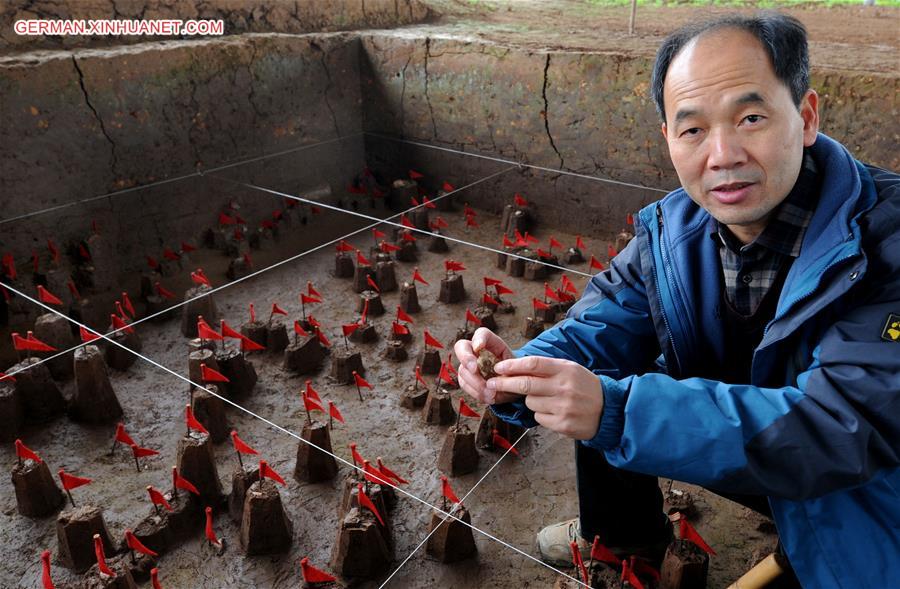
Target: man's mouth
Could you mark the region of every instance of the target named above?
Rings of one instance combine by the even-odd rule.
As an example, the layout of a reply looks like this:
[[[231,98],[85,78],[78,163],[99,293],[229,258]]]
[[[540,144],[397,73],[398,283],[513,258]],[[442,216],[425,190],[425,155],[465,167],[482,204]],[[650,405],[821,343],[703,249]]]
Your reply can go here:
[[[715,192],[722,192],[726,193],[730,192],[734,192],[742,189],[753,184],[752,182],[732,182],[734,183],[722,184],[717,186],[712,189]]]
[[[710,192],[712,197],[724,205],[736,205],[744,201],[750,195],[750,188],[756,183],[752,182],[732,182],[718,185],[713,188]]]

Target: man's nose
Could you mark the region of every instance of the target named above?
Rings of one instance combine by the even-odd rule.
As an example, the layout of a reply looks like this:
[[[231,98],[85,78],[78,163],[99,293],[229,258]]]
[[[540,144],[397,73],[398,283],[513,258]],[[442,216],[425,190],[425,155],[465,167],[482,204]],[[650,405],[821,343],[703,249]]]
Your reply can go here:
[[[722,129],[717,129],[710,132],[708,144],[709,150],[707,165],[711,170],[716,170],[731,169],[743,165],[747,160],[747,155],[745,150],[737,133],[732,130]]]

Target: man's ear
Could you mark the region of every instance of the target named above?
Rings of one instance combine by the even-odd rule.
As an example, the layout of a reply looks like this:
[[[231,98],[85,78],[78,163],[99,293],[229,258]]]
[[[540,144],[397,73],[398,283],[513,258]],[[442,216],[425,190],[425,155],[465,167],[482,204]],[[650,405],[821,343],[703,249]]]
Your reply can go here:
[[[666,122],[662,122],[664,123],[661,123],[661,132],[665,140],[667,140],[667,126]]]
[[[819,126],[818,101],[818,95],[814,90],[810,89],[805,94],[800,104],[799,111],[804,123],[803,134],[804,140],[803,142],[805,147],[809,147],[815,143]]]

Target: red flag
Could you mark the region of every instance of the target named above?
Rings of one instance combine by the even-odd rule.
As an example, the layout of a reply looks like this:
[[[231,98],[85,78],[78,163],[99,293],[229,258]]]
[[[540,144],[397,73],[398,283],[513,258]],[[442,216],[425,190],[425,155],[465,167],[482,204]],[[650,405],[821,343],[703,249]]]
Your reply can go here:
[[[455,190],[455,189],[450,183],[445,181],[442,185],[442,190],[445,192],[451,192]]]
[[[644,589],[642,584],[633,571],[628,560],[622,560],[622,570],[621,579],[627,582],[635,589]]]
[[[514,247],[514,244],[505,233],[502,240],[502,245],[506,248],[510,248]]]
[[[371,275],[366,275],[366,282],[371,288],[377,292],[381,292],[378,286],[372,279]]]
[[[288,313],[279,307],[277,303],[272,303],[271,315],[283,315],[287,317]]]
[[[378,239],[385,238],[386,234],[376,228],[372,229],[373,238],[377,241]]]
[[[381,485],[390,484],[390,479],[372,466],[368,460],[363,461],[363,470],[365,479],[372,483]]]
[[[561,243],[552,236],[549,239],[549,245],[551,248],[556,247],[561,249],[563,246]]]
[[[492,305],[499,306],[500,302],[495,299],[490,295],[488,293],[484,293],[483,296],[483,304],[486,305]]]
[[[445,363],[442,363],[439,374],[439,379],[449,384],[454,384],[453,379]]]
[[[259,472],[261,478],[269,478],[285,487],[286,483],[282,477],[273,469],[269,466],[265,460],[259,460]]]
[[[313,399],[303,394],[303,398],[304,406],[306,411],[319,411],[324,413],[324,410],[320,403]]]
[[[592,546],[590,555],[591,559],[607,563],[617,567],[621,564],[621,560],[608,548],[599,542],[599,536],[595,536]]]
[[[128,312],[128,313],[132,319],[136,317],[135,309],[133,305],[127,292],[122,292],[122,303],[124,307]]]
[[[496,292],[498,296],[505,294],[514,294],[514,291],[502,285],[497,284],[495,287]]]
[[[419,383],[423,384],[427,389],[428,385],[424,379],[421,374],[420,366],[416,364],[415,371],[415,375],[416,381],[421,382]]]
[[[335,247],[338,252],[346,252],[353,251],[354,247],[343,240],[340,240],[339,244]]]
[[[349,324],[341,325],[343,334],[345,337],[349,337],[353,333],[360,327],[360,323],[353,323]]]
[[[498,446],[503,449],[508,451],[513,454],[519,457],[519,452],[514,448],[511,443],[499,434],[498,430],[493,429],[492,434],[492,441],[493,445]]]
[[[106,562],[102,540],[99,534],[94,534],[93,537],[94,548],[99,572],[104,575],[111,577],[116,577],[116,575],[108,566]]]
[[[576,248],[580,249],[582,250],[587,249],[580,235],[579,235],[577,236],[576,237]]]
[[[485,276],[483,279],[484,285],[486,289],[492,286],[494,286],[502,283],[502,280],[496,279],[489,277]]]
[[[162,297],[169,300],[175,298],[174,293],[166,289],[158,282],[156,282],[155,287],[157,294]]]
[[[93,479],[81,477],[67,473],[63,469],[59,469],[58,474],[64,490],[68,491],[88,484],[92,482]]]
[[[382,518],[374,504],[364,492],[362,483],[357,483],[358,487],[358,500],[360,507],[363,507],[371,511],[376,517],[382,526],[386,526]]]
[[[141,447],[135,444],[131,444],[131,449],[135,458],[141,458],[155,455],[159,455],[159,451],[154,450],[149,448]]]
[[[590,583],[590,582],[577,542],[573,540],[570,544],[571,551],[573,556],[573,563],[580,573],[581,579],[586,583]]]
[[[411,204],[413,207],[417,207],[421,205],[420,204],[418,200],[413,196],[409,198],[411,199],[410,200]]]
[[[540,248],[537,248],[536,251],[537,255],[541,258],[547,258],[552,257],[550,253]]]
[[[424,331],[424,341],[427,346],[431,346],[436,348],[443,349],[443,345],[430,334],[426,328]]]
[[[426,285],[430,284],[424,279],[420,273],[418,268],[414,269],[413,277],[413,281],[417,281],[422,283]]]
[[[303,557],[300,562],[303,580],[307,583],[319,583],[332,582],[336,580],[334,577],[309,564],[308,558]]]
[[[217,332],[200,316],[197,323],[198,338],[205,340],[215,340],[219,341],[223,340],[223,336]]]
[[[148,548],[133,534],[131,530],[126,529],[124,535],[125,535],[126,543],[129,549],[153,557],[157,557],[158,553]]]
[[[308,337],[309,333],[305,330],[299,320],[295,320],[294,325],[294,332],[298,335],[302,337]]]
[[[550,308],[550,305],[536,298],[533,298],[532,303],[533,303],[533,307],[535,311],[546,310]]]
[[[7,275],[11,280],[15,281],[17,277],[17,273],[13,256],[9,253],[5,253],[2,259],[2,264]]]
[[[481,326],[481,321],[478,317],[474,315],[471,310],[467,308],[465,318],[466,316],[466,322],[470,322],[477,326]]]
[[[353,374],[356,386],[360,388],[364,388],[373,389],[372,385],[369,383],[361,376],[355,371],[351,374]]]
[[[415,225],[407,218],[405,214],[402,214],[400,220],[401,225],[409,229],[415,229]]]
[[[1,371],[0,372],[0,382],[5,381],[3,380],[8,380],[11,382],[16,382],[16,380],[13,376],[9,375],[6,374]]]
[[[117,425],[114,440],[118,442],[122,443],[128,446],[134,446],[136,443],[126,431],[124,424],[120,422]]]
[[[409,178],[413,180],[418,180],[424,178],[424,175],[414,170],[410,169],[408,172]]]
[[[38,455],[25,445],[20,439],[15,439],[15,449],[17,457],[23,460],[31,460],[37,463],[41,463],[42,459]]]
[[[163,251],[163,257],[168,260],[175,261],[181,257],[177,253],[170,249],[171,248],[166,247]]]
[[[308,280],[307,285],[307,292],[310,297],[315,297],[321,300],[322,296],[316,289],[315,289],[312,282]]]
[[[442,475],[441,474],[440,478],[442,486],[442,495],[453,504],[461,503],[459,499],[454,492],[446,476]]]
[[[237,430],[232,430],[230,435],[236,452],[244,454],[252,455],[256,455],[259,453],[257,451],[242,440],[238,435]]]
[[[386,253],[390,253],[398,251],[402,248],[401,247],[382,241],[379,247],[382,252]]]
[[[408,481],[404,479],[395,473],[390,469],[383,464],[381,456],[377,458],[377,463],[379,471],[385,476],[393,479],[399,484],[408,484]]]
[[[87,343],[99,339],[100,336],[92,333],[87,330],[84,326],[79,326],[79,330],[82,343]]]
[[[687,540],[695,544],[710,555],[716,555],[716,553],[703,539],[693,526],[688,522],[686,518],[682,516],[679,522],[679,535],[681,539]]]
[[[360,265],[369,266],[371,265],[368,259],[364,257],[360,250],[357,250],[357,264]]]
[[[41,341],[34,337],[32,332],[28,331],[26,334],[26,338],[22,338],[16,333],[12,333],[14,345],[18,351],[20,349],[26,350],[51,352],[57,349]],[[17,339],[20,345],[25,347],[16,347]]]
[[[423,203],[426,209],[435,209],[437,208],[435,204],[426,196],[423,196]]]
[[[163,588],[158,579],[158,568],[151,568],[150,574],[152,586],[152,589],[163,589]]]
[[[253,351],[264,350],[265,346],[262,345],[255,342],[248,337],[244,336],[241,339],[241,351]]]
[[[54,242],[50,239],[47,240],[48,249],[50,252],[53,260],[58,263],[60,255],[59,251]]]
[[[51,565],[50,560],[51,554],[49,550],[44,550],[41,555],[42,567],[42,581],[43,589],[55,589],[55,585],[53,583],[51,575]]]
[[[367,320],[367,316],[369,308],[369,300],[365,299],[363,308],[360,319],[358,322],[361,325],[365,325]]]
[[[337,407],[333,402],[329,401],[328,403],[329,413],[330,417],[342,423],[346,423],[344,419]]]
[[[226,376],[214,369],[207,367],[204,362],[200,364],[201,373],[201,379],[203,383],[210,382],[222,382],[226,383],[231,381]]]
[[[553,289],[545,282],[544,285],[545,290],[544,295],[545,297],[558,302],[561,301],[556,291]]]
[[[392,332],[396,335],[406,335],[410,333],[409,328],[401,323],[394,321],[392,324]]]
[[[38,297],[41,302],[49,304],[58,305],[63,305],[63,302],[57,297],[51,293],[45,288],[41,285],[37,286]]]
[[[598,260],[592,255],[591,256],[589,265],[591,269],[604,270],[605,266]]]
[[[311,384],[311,380],[305,380],[305,395],[321,403],[321,399],[317,391],[313,388]]]
[[[459,413],[464,416],[472,418],[480,418],[481,415],[468,406],[465,401],[463,397],[460,397]]]
[[[80,300],[81,298],[80,294],[76,286],[72,280],[67,281],[67,286],[74,300]]]
[[[188,243],[182,241],[180,245],[180,248],[183,253],[188,253],[196,250],[196,248]]]
[[[219,213],[218,221],[220,225],[233,225],[237,223],[236,219],[230,216],[223,212]]]
[[[300,300],[302,304],[313,304],[322,303],[321,299],[313,296],[309,296],[301,292],[300,296]]]
[[[527,206],[527,202],[519,193],[515,193],[514,197],[514,201],[515,205],[519,207],[523,207]]]
[[[220,324],[220,328],[221,332],[223,338],[237,339],[239,340],[246,336],[244,336],[226,324],[225,320],[221,320]]]
[[[354,443],[350,443],[349,446],[353,462],[361,467],[365,464],[365,460],[357,450],[357,445]]]
[[[608,244],[607,253],[608,258],[612,259],[613,258],[618,254],[612,244]]]
[[[316,335],[321,344],[326,347],[330,347],[331,343],[330,342],[322,331],[316,328]]]
[[[626,224],[630,225],[634,225],[634,221],[633,216],[630,212],[626,216]]]
[[[410,323],[414,323],[413,318],[406,313],[400,306],[397,306],[397,321],[404,321]]]
[[[435,218],[434,225],[437,229],[445,228],[449,226],[449,224],[440,216],[439,216]]]
[[[153,487],[148,485],[147,490],[151,501],[154,505],[158,505],[164,507],[168,511],[174,511],[171,506],[165,498],[162,493]]]
[[[190,276],[193,282],[198,285],[202,285],[211,286],[209,279],[205,275],[202,269],[198,268],[195,272],[191,272]]]
[[[466,226],[469,227],[478,227],[479,225],[477,221],[474,216],[467,216],[466,219]]]
[[[186,423],[189,430],[192,429],[199,432],[203,434],[209,434],[208,430],[196,419],[193,413],[192,409],[190,405],[186,405],[186,409],[185,413]]]
[[[205,529],[205,535],[208,541],[213,545],[221,547],[221,542],[216,535],[213,526],[213,521],[212,508],[208,506],[205,509],[206,520]]]
[[[176,467],[173,466],[172,473],[173,471],[173,484],[175,488],[185,490],[199,496],[200,494],[199,490],[188,480],[180,475]]]
[[[570,293],[577,294],[577,289],[575,286],[567,276],[563,274],[561,280],[563,290]]]
[[[405,242],[416,242],[417,238],[410,232],[406,231],[401,234],[401,240]]]
[[[451,260],[445,260],[445,268],[447,272],[456,271],[461,271],[466,269],[462,263]]]

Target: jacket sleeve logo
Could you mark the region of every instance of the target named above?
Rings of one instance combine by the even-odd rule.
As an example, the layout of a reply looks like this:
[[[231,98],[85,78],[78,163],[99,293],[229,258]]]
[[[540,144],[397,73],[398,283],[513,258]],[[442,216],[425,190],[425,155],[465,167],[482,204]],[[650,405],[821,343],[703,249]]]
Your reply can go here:
[[[882,333],[881,338],[886,341],[893,342],[900,342],[900,314],[891,313],[889,315]]]

